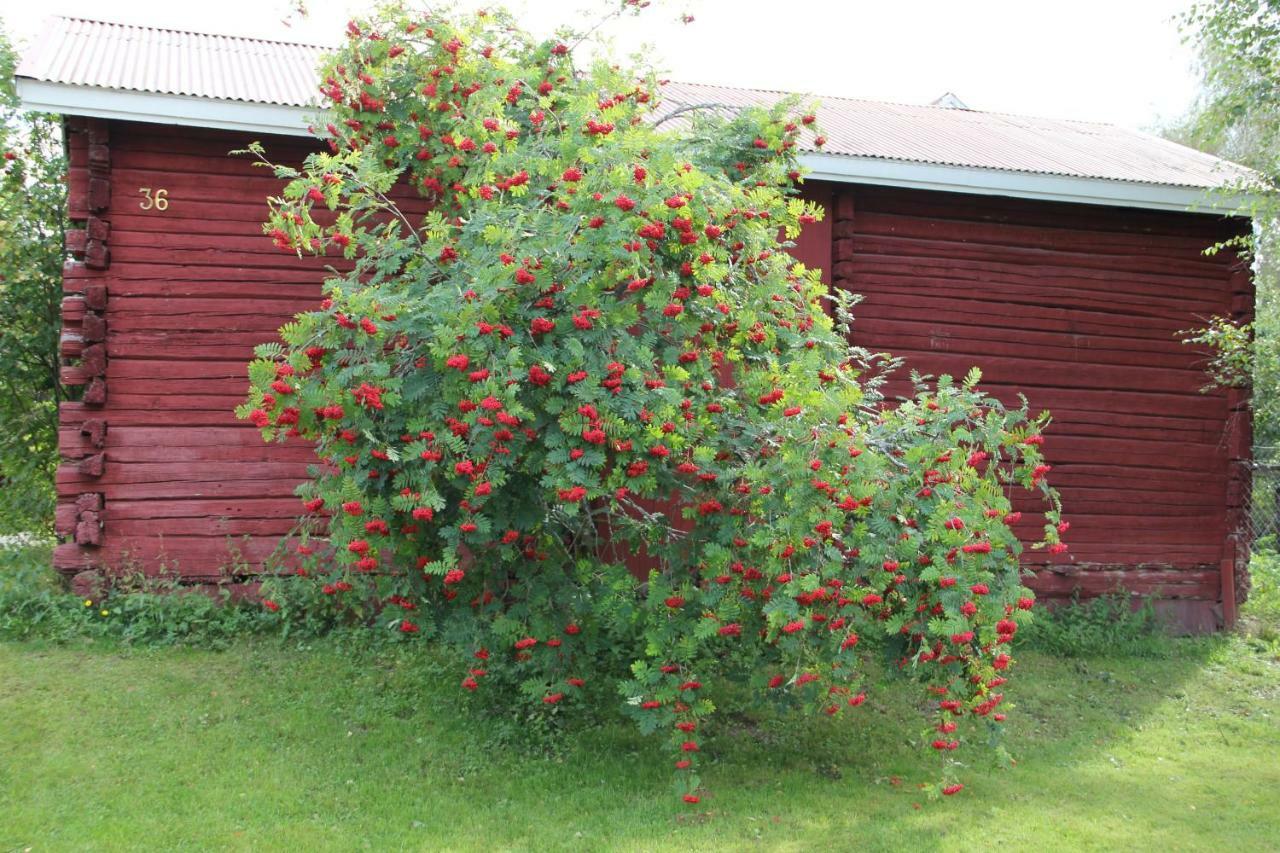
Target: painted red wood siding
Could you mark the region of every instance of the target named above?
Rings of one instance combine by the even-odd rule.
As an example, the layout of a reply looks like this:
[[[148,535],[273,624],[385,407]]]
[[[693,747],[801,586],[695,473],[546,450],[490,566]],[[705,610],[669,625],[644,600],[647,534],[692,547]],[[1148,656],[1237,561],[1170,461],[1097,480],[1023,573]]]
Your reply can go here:
[[[1188,624],[1212,619],[1238,552],[1231,537],[1244,488],[1249,424],[1242,400],[1198,392],[1204,381],[1199,355],[1178,342],[1175,333],[1214,313],[1248,314],[1253,308],[1249,278],[1228,254],[1206,259],[1201,249],[1240,230],[1241,223],[1210,216],[1139,211],[880,188],[814,184],[807,192],[830,208],[827,220],[801,235],[795,253],[836,285],[864,295],[855,332],[858,344],[906,356],[919,371],[963,374],[973,363],[983,368],[988,388],[1011,400],[1019,390],[1055,415],[1046,448],[1071,521],[1072,559],[1039,574],[1037,588],[1055,596],[1125,587],[1177,599]],[[311,450],[302,443],[269,446],[231,414],[246,389],[245,367],[255,344],[274,339],[277,327],[319,299],[322,264],[277,252],[260,232],[266,198],[280,187],[268,171],[227,155],[252,137],[226,132],[79,120],[69,124],[71,215],[86,228],[70,237],[64,309],[64,378],[85,387],[84,401],[65,405],[62,414],[58,567],[69,573],[100,567],[170,568],[193,580],[252,574],[299,511],[293,489],[305,476]],[[266,139],[273,158],[296,163],[310,150],[302,139]],[[168,210],[141,210],[143,187],[168,190]]]
[[[276,339],[276,330],[296,312],[313,307],[319,299],[323,264],[278,251],[261,232],[266,198],[281,188],[271,171],[229,154],[258,136],[121,122],[72,124],[69,132],[71,218],[108,224],[106,268],[93,269],[84,253],[67,266],[64,344],[67,380],[89,384],[78,357],[85,342],[84,317],[106,326],[105,403],[68,403],[62,410],[59,531],[70,540],[56,550],[55,564],[66,573],[96,567],[157,569],[162,565],[194,580],[253,572],[300,512],[294,490],[314,456],[304,442],[266,446],[254,430],[231,414],[247,390],[246,365],[256,344]],[[108,166],[91,179],[108,183],[109,197],[90,201],[90,131],[106,139]],[[312,149],[304,139],[263,139],[274,161],[297,164]],[[142,187],[167,190],[168,208],[143,210]],[[103,311],[86,309],[86,295],[105,288]],[[97,505],[96,530],[83,526],[84,505]],[[100,440],[93,424],[106,425]]]
[[[1078,588],[1088,595],[1123,587],[1184,602],[1171,606],[1188,627],[1206,627],[1222,597],[1224,561],[1236,563],[1236,532],[1249,448],[1247,409],[1223,392],[1205,394],[1204,356],[1181,343],[1176,334],[1215,314],[1250,315],[1253,294],[1248,273],[1230,251],[1206,258],[1203,249],[1248,227],[1243,219],[1039,202],[992,197],[858,186],[839,188],[834,206],[834,285],[862,295],[853,338],[865,347],[902,356],[920,373],[962,375],[974,364],[982,369],[985,387],[1013,405],[1019,392],[1054,416],[1044,448],[1069,519],[1070,555],[1047,563],[1033,584],[1041,593],[1063,597]]]

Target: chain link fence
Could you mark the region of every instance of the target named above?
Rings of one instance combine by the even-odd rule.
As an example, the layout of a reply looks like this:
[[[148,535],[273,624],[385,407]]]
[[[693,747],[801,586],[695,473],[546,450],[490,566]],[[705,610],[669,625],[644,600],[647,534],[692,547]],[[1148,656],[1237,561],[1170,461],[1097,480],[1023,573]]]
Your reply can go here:
[[[1246,516],[1249,537],[1254,551],[1276,551],[1280,540],[1280,448],[1255,448],[1256,457],[1252,465],[1252,485],[1249,510]]]
[[[1269,386],[1271,382],[1255,382],[1251,397],[1253,421],[1253,444],[1250,467],[1251,485],[1244,519],[1252,553],[1275,553],[1280,551],[1280,400]]]
[[[1245,519],[1248,526],[1247,532],[1254,552],[1262,551],[1273,552],[1280,551],[1280,445],[1254,444],[1251,466],[1251,486]]]

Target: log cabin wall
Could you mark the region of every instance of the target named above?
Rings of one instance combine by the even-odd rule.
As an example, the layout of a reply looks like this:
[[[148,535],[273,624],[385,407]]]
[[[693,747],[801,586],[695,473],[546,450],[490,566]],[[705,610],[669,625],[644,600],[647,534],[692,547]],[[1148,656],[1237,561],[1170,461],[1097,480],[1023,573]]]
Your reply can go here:
[[[815,182],[806,193],[829,207],[828,219],[803,233],[794,252],[836,286],[865,295],[854,333],[858,344],[903,355],[921,372],[964,374],[973,363],[984,368],[985,386],[1011,401],[1019,390],[1055,416],[1045,447],[1071,523],[1069,561],[1042,567],[1034,586],[1049,597],[1127,589],[1160,596],[1187,628],[1206,631],[1230,616],[1232,581],[1245,554],[1233,537],[1247,490],[1248,406],[1241,394],[1201,394],[1203,359],[1174,336],[1217,312],[1247,318],[1253,309],[1250,277],[1229,252],[1207,259],[1202,249],[1247,227],[1238,219]],[[313,456],[304,442],[268,446],[231,412],[247,388],[246,365],[256,344],[274,339],[277,327],[318,301],[324,263],[278,252],[261,233],[266,198],[280,187],[269,171],[227,154],[257,137],[225,131],[69,118],[70,216],[84,227],[69,236],[63,345],[64,380],[85,390],[61,412],[57,569],[67,573],[169,569],[194,582],[245,580],[257,570],[300,511],[293,493]],[[305,139],[264,138],[273,160],[298,163],[311,149]]]
[[[146,124],[68,119],[69,205],[73,221],[87,219],[88,248],[77,235],[64,274],[64,381],[88,385],[80,401],[64,404],[61,412],[58,526],[63,543],[54,552],[55,567],[65,573],[167,569],[190,581],[237,581],[254,572],[300,513],[294,491],[314,457],[305,442],[266,446],[255,429],[232,415],[248,387],[246,368],[256,344],[277,339],[275,331],[295,313],[317,305],[325,261],[279,252],[261,232],[268,197],[281,189],[270,170],[227,153],[259,138],[276,162],[298,164],[313,148],[308,140]],[[110,222],[109,256],[94,247],[95,222]],[[94,342],[105,340],[105,351],[91,360]],[[109,156],[98,151],[109,140]]]
[[[922,373],[963,376],[973,364],[983,370],[983,387],[1014,405],[1020,392],[1053,415],[1044,450],[1053,470],[1048,478],[1062,493],[1070,553],[1050,562],[1030,551],[1025,562],[1039,571],[1032,585],[1043,598],[1094,595],[1122,586],[1129,592],[1155,596],[1186,630],[1203,631],[1234,619],[1235,584],[1244,578],[1247,545],[1240,537],[1250,450],[1248,404],[1240,392],[1205,392],[1204,355],[1181,343],[1177,331],[1201,325],[1214,313],[1250,319],[1254,298],[1249,271],[1231,251],[1207,257],[1204,248],[1248,230],[1244,219],[866,186],[838,187],[833,208],[833,282],[865,298],[855,311],[854,342],[873,350],[893,352]],[[1039,530],[1028,519],[1023,538],[1033,542]],[[1037,503],[1024,502],[1028,518]]]

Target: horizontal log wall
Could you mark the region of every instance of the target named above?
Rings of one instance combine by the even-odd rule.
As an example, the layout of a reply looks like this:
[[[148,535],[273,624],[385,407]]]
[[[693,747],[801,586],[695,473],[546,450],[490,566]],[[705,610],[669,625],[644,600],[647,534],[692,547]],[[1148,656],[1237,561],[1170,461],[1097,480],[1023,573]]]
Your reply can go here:
[[[1242,232],[1245,221],[1214,216],[1047,203],[990,197],[859,186],[838,189],[834,206],[833,282],[861,296],[853,338],[862,346],[899,355],[920,373],[964,375],[973,364],[983,369],[984,387],[1014,405],[1020,392],[1054,417],[1044,447],[1070,523],[1068,555],[1050,560],[1031,552],[1026,562],[1039,570],[1032,585],[1044,596],[1095,595],[1117,588],[1160,596],[1188,629],[1204,630],[1232,617],[1226,561],[1234,574],[1243,550],[1236,548],[1249,449],[1247,404],[1238,394],[1205,393],[1204,355],[1181,343],[1177,331],[1202,325],[1211,314],[1251,315],[1253,298],[1249,273],[1231,251],[1207,258],[1204,248]],[[1030,541],[1039,532],[1030,520],[1019,531]]]
[[[259,137],[232,133],[119,122],[88,124],[69,120],[69,204],[73,220],[87,221],[86,238],[72,237],[78,260],[65,268],[64,381],[88,384],[82,400],[62,406],[60,444],[65,461],[58,474],[60,544],[54,558],[56,567],[69,574],[90,570],[155,572],[163,567],[193,581],[225,580],[257,569],[301,511],[293,492],[314,457],[305,442],[265,446],[254,428],[236,420],[232,412],[248,388],[246,368],[256,344],[276,339],[276,331],[291,315],[317,305],[325,261],[281,253],[261,231],[267,199],[282,187],[269,170],[228,154]],[[262,139],[272,160],[296,165],[312,150],[307,142],[290,138]],[[94,243],[95,221],[110,214],[109,255]],[[94,159],[96,139],[109,137],[109,169]],[[146,198],[164,190],[165,208]],[[421,199],[406,199],[408,209],[424,210]]]
[[[975,363],[984,369],[985,386],[1011,401],[1019,390],[1055,416],[1046,448],[1072,524],[1070,561],[1044,565],[1034,585],[1047,596],[1105,592],[1118,585],[1176,600],[1188,627],[1210,627],[1243,553],[1233,539],[1247,482],[1248,414],[1240,395],[1202,394],[1202,358],[1174,336],[1215,312],[1245,317],[1253,310],[1250,279],[1230,254],[1204,257],[1203,247],[1240,231],[1241,223],[1205,215],[1158,213],[880,188],[816,185],[808,193],[830,209],[826,221],[802,235],[795,253],[836,285],[863,295],[855,332],[858,344],[906,356],[917,370],[962,374]],[[252,571],[296,518],[295,486],[305,477],[311,453],[303,443],[267,446],[231,413],[247,389],[245,367],[255,344],[274,339],[278,326],[318,301],[323,264],[276,251],[260,229],[266,198],[280,188],[269,172],[227,154],[251,139],[234,133],[115,122],[70,122],[70,209],[84,229],[71,232],[64,309],[64,380],[84,385],[82,400],[62,407],[58,567],[65,572],[170,568],[195,581]],[[301,140],[266,139],[272,158],[297,163],[309,150]],[[145,208],[144,188],[166,191],[168,209]]]

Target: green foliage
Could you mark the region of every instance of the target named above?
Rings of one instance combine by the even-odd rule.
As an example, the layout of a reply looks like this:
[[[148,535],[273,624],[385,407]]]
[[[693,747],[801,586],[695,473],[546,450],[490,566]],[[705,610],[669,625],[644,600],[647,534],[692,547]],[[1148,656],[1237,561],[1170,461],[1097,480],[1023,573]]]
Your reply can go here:
[[[280,631],[280,621],[269,616],[259,604],[232,602],[227,596],[180,590],[176,580],[161,578],[122,578],[119,585],[86,599],[67,592],[61,579],[51,569],[51,546],[45,542],[12,546],[0,544],[0,639],[13,640],[38,639],[56,642],[71,642],[89,639],[146,647],[181,644],[219,648],[242,636]]]
[[[1212,382],[1204,390],[1208,391],[1216,387],[1229,388],[1251,388],[1258,357],[1256,350],[1261,342],[1255,341],[1252,323],[1235,322],[1217,315],[1205,327],[1180,331],[1184,343],[1204,347],[1210,354],[1206,369]],[[1268,360],[1275,360],[1276,353],[1266,353]],[[1273,341],[1265,341],[1270,345],[1274,346]]]
[[[1035,623],[1019,640],[1028,648],[1062,657],[1158,657],[1168,654],[1174,648],[1167,624],[1158,615],[1150,599],[1137,600],[1125,591],[1118,592],[1082,601],[1077,595],[1068,603],[1040,613]]]
[[[1273,536],[1255,543],[1250,569],[1251,590],[1249,598],[1250,612],[1258,617],[1270,619],[1280,625],[1280,556]]]
[[[263,229],[284,252],[343,255],[354,268],[329,277],[320,309],[299,314],[248,368],[252,390],[238,412],[271,439],[313,441],[319,461],[303,488],[303,538],[279,571],[302,568],[313,592],[270,598],[287,620],[315,612],[334,623],[369,621],[455,650],[463,696],[490,691],[539,721],[607,700],[673,749],[680,796],[698,802],[701,729],[716,709],[703,690],[715,678],[745,682],[764,700],[777,695],[814,714],[852,714],[864,701],[862,666],[875,637],[935,696],[941,755],[973,736],[986,743],[1011,659],[1005,648],[1033,605],[1021,579],[1014,492],[1042,496],[1046,513],[1020,529],[1043,530],[1039,546],[1060,553],[1063,525],[1040,449],[1047,416],[1007,406],[977,389],[979,376],[916,378],[912,398],[892,402],[879,395],[879,362],[847,342],[851,302],[786,253],[790,240],[824,211],[798,197],[797,141],[822,142],[812,114],[794,99],[727,117],[714,110],[668,111],[650,69],[577,62],[575,32],[544,41],[524,34],[504,11],[462,16],[390,8],[349,26],[349,41],[322,72],[333,119],[322,132],[331,149],[275,174],[288,181]],[[413,218],[392,198],[407,187],[421,190],[432,211]],[[626,555],[644,552],[653,567],[642,584],[627,567]]]
[[[66,166],[62,151],[59,121],[53,116],[19,113],[13,80],[15,53],[0,30],[0,276],[0,533],[52,530],[54,500],[53,477],[57,462],[57,409],[61,394],[57,349],[62,291],[63,234]]]
[[[1271,654],[1275,659],[1280,660],[1280,555],[1273,535],[1261,539],[1254,543],[1249,569],[1250,588],[1247,600],[1241,610],[1241,632]]]
[[[1174,131],[1190,143],[1222,154],[1259,171],[1273,180],[1280,172],[1280,44],[1280,3],[1275,0],[1204,0],[1195,4],[1183,19],[1184,30],[1199,52],[1203,84],[1196,109]]]

